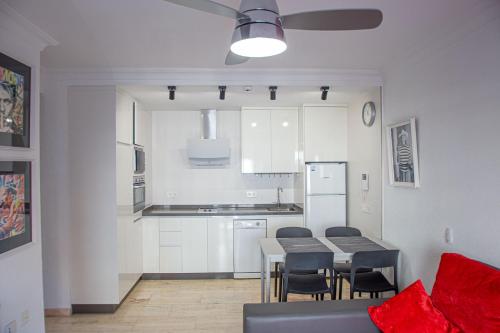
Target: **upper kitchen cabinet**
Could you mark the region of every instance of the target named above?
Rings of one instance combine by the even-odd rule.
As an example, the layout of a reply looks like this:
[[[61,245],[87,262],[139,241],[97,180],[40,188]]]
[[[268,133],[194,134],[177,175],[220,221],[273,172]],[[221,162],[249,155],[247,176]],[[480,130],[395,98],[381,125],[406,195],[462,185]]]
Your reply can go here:
[[[136,101],[134,104],[133,123],[133,144],[141,146],[146,146],[147,138],[147,116],[146,111],[144,111],[140,103]]]
[[[134,100],[128,95],[118,90],[116,96],[116,138],[117,142],[128,144],[133,144],[133,132],[134,110]]]
[[[339,106],[304,106],[304,146],[305,162],[347,161],[347,107]]]
[[[293,173],[298,172],[298,108],[243,108],[241,115],[242,173]]]
[[[241,142],[242,164],[242,173],[265,173],[271,171],[271,134],[270,109],[249,109],[243,108],[241,114]]]

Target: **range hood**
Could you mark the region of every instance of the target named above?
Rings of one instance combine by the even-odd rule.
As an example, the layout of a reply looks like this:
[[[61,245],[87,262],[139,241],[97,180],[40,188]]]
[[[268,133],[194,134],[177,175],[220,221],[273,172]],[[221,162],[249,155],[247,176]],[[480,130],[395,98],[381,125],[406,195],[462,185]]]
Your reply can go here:
[[[229,140],[225,139],[217,139],[217,115],[216,110],[212,109],[200,110],[201,135],[200,139],[190,139],[188,142],[187,152],[190,163],[195,166],[223,166],[229,164],[230,152]]]

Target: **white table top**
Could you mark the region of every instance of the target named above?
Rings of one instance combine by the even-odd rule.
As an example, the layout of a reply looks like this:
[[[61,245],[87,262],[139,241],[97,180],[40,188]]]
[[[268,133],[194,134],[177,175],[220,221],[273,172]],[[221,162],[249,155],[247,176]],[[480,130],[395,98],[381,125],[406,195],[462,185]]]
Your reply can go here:
[[[262,252],[266,258],[267,257],[270,262],[284,262],[286,253],[281,245],[276,238],[266,238],[260,240],[260,244]],[[354,253],[345,252],[343,251],[325,237],[315,237],[330,249],[334,254],[334,260],[339,262],[343,261],[347,261],[351,259]],[[383,247],[386,249],[397,249],[395,247],[380,239],[372,237],[364,237]]]

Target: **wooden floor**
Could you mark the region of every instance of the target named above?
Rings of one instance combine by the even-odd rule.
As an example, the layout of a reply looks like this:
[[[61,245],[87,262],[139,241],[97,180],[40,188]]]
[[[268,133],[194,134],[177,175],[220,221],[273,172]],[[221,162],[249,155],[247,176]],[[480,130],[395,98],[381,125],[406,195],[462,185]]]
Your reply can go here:
[[[114,314],[88,315],[74,315],[70,317],[56,317],[46,318],[46,333],[107,333],[112,332],[133,333],[168,333],[172,332],[183,333],[189,332],[202,333],[238,333],[242,332],[242,308],[244,303],[260,303],[260,280],[163,280],[159,281],[141,281],[121,306]],[[310,296],[290,295],[288,301],[313,301]],[[344,298],[348,298],[348,283],[344,288]],[[273,297],[272,302],[278,301]]]

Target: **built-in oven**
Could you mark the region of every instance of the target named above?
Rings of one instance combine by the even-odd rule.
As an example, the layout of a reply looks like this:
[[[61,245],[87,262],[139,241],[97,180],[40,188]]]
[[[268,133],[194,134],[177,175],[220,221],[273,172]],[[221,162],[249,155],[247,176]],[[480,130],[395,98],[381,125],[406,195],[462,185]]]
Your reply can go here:
[[[145,207],[146,192],[144,175],[139,175],[141,176],[134,176],[133,179],[133,209],[134,213],[143,210]]]
[[[134,167],[134,174],[144,174],[145,170],[145,153],[143,149],[144,148],[139,147],[135,146],[137,147],[134,147],[134,162],[135,160]]]

